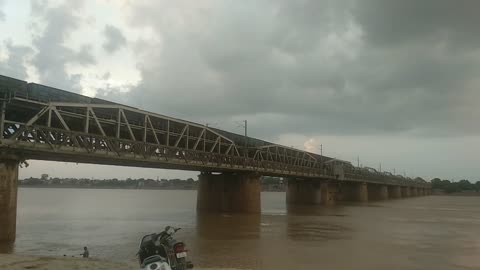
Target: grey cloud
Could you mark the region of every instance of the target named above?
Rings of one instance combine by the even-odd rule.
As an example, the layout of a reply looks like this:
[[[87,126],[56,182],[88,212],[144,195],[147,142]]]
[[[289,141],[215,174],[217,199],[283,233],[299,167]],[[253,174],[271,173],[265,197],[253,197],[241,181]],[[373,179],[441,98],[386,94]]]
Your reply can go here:
[[[202,122],[209,121],[222,123],[219,128],[235,129],[232,121],[249,118],[253,132],[264,138],[274,138],[282,133],[297,132],[304,134],[389,134],[405,132],[425,136],[480,134],[480,128],[473,123],[480,111],[474,104],[463,103],[462,98],[469,94],[476,98],[480,97],[468,89],[479,73],[480,59],[478,43],[472,43],[468,36],[476,36],[477,18],[470,16],[478,5],[476,1],[460,1],[460,7],[454,7],[455,1],[430,1],[420,3],[411,1],[301,1],[268,1],[253,5],[237,2],[218,2],[212,7],[192,11],[187,16],[180,11],[169,17],[158,3],[136,7],[132,25],[140,27],[151,26],[162,40],[161,49],[158,43],[139,42],[137,49],[141,58],[138,64],[142,77],[141,83],[126,94],[104,93],[105,97],[166,114]],[[457,15],[465,10],[466,17],[448,15],[443,11],[437,16],[431,7],[439,9],[451,7]],[[175,16],[184,16],[180,29],[172,27]],[[461,47],[469,48],[468,52],[456,49]],[[444,21],[441,14],[448,16]],[[453,41],[452,37],[462,37]]]
[[[428,41],[432,43],[437,42],[445,42],[451,45],[463,48],[468,47],[478,49],[477,45],[480,40],[477,27],[480,23],[480,16],[477,15],[480,8],[480,2],[473,0],[463,0],[453,1],[447,0],[423,1],[407,0],[403,1],[387,0],[367,0],[365,1],[358,1],[354,14],[365,31],[369,42],[375,43],[386,46],[396,46],[416,40],[422,42]]]
[[[38,72],[42,83],[76,92],[80,92],[80,88],[79,83],[81,78],[80,74],[69,75],[66,71],[66,65],[70,63],[75,63],[83,65],[95,64],[95,59],[91,52],[92,48],[88,45],[83,45],[78,52],[75,51],[65,46],[64,42],[69,38],[70,34],[78,28],[82,21],[79,12],[83,6],[83,1],[69,1],[60,6],[51,8],[47,7],[40,2],[34,1],[32,5],[32,14],[46,24],[43,32],[33,38],[33,44],[37,52],[32,61]]]
[[[0,21],[4,21],[6,16],[5,17],[5,13],[2,10],[3,7],[5,3],[5,0],[0,0]]]
[[[104,44],[103,45],[104,50],[110,53],[112,53],[126,46],[127,42],[126,37],[122,34],[121,30],[116,27],[112,25],[106,25],[104,30],[104,34],[106,38],[106,40]]]
[[[17,45],[13,44],[13,42],[9,40],[5,41],[5,46],[8,53],[8,58],[4,62],[0,62],[0,74],[13,77],[20,79],[27,79],[27,58],[34,52],[30,47]]]
[[[100,77],[104,80],[107,80],[111,78],[111,73],[109,72],[107,72],[103,74],[104,75]]]
[[[91,65],[96,63],[96,60],[92,53],[93,49],[92,46],[87,44],[88,45],[82,45],[79,51],[73,54],[73,58],[72,56],[73,61],[82,65]]]

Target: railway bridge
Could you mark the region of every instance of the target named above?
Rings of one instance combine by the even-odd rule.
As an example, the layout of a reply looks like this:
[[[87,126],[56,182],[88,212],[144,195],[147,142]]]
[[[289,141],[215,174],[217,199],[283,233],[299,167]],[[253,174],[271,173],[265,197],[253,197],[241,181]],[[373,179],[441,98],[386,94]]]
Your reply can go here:
[[[197,211],[260,212],[260,176],[278,176],[288,180],[287,204],[332,204],[339,201],[366,201],[410,197],[430,194],[430,185],[420,178],[412,179],[368,168],[355,167],[348,162],[253,138],[247,137],[195,123],[96,98],[92,98],[34,83],[30,83],[0,75],[0,241],[14,241],[16,232],[17,181],[19,164],[26,160],[44,160],[198,171],[200,172],[197,205]]]

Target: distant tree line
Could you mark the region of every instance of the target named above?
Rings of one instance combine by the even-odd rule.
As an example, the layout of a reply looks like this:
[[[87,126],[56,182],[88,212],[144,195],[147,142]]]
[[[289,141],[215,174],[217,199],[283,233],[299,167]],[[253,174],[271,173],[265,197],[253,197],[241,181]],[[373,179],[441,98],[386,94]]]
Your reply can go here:
[[[121,180],[116,178],[99,180],[101,179],[75,178],[60,178],[56,177],[50,178],[44,174],[41,178],[30,177],[19,181],[19,186],[61,186],[76,187],[121,188],[159,188],[192,189],[196,189],[196,183],[191,177],[185,180],[181,179],[164,179],[158,180],[141,178],[135,179],[129,178]]]
[[[198,182],[192,178],[184,179],[180,179],[176,178],[172,179],[162,179],[158,180],[141,178],[135,179],[130,178],[122,179],[113,178],[111,179],[100,179],[78,178],[69,178],[49,177],[48,174],[42,174],[40,178],[30,177],[19,181],[19,186],[48,187],[56,187],[101,188],[107,188],[146,189],[150,188],[155,189],[196,189]],[[282,178],[265,176],[261,178],[262,189],[266,191],[283,191],[286,189]]]
[[[457,182],[453,182],[449,180],[442,180],[438,178],[436,178],[431,180],[432,188],[433,189],[441,190],[447,193],[461,192],[466,191],[473,191],[480,192],[480,181],[473,183],[468,180],[461,180]]]

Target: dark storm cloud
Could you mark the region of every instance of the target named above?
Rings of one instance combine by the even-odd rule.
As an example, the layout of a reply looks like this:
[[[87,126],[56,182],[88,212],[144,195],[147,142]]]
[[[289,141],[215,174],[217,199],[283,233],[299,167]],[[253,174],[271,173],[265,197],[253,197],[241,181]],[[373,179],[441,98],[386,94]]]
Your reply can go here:
[[[122,34],[121,30],[114,26],[110,25],[106,25],[104,30],[104,34],[106,38],[105,44],[104,42],[103,46],[104,50],[108,52],[108,53],[112,53],[120,49],[125,46],[126,46],[127,42],[126,37]]]
[[[20,79],[27,79],[27,68],[26,64],[27,58],[31,55],[33,51],[30,47],[24,46],[15,45],[12,41],[8,40],[4,42],[8,54],[8,58],[4,62],[0,62],[0,74],[13,77]]]
[[[480,127],[473,122],[480,112],[475,103],[464,103],[464,97],[479,98],[479,94],[471,89],[478,86],[477,76],[480,72],[480,47],[477,41],[478,18],[475,13],[479,4],[475,1],[360,1],[310,1],[218,2],[213,7],[184,10],[164,9],[158,4],[136,7],[131,24],[137,27],[152,27],[162,43],[138,42],[139,67],[142,77],[141,84],[125,95],[110,94],[112,98],[155,111],[202,122],[211,121],[224,123],[220,127],[228,126],[236,120],[249,118],[253,131],[265,138],[272,138],[279,134],[295,132],[306,134],[352,134],[409,132],[422,135],[479,134]]]
[[[32,6],[32,14],[37,18],[39,18],[41,23],[45,23],[45,28],[43,32],[38,35],[34,36],[33,45],[37,52],[31,63],[36,67],[42,83],[48,85],[76,92],[80,91],[79,83],[82,76],[81,74],[67,74],[66,65],[71,63],[75,64],[88,65],[95,63],[95,59],[92,54],[90,45],[82,45],[79,51],[75,51],[65,45],[65,41],[69,38],[71,33],[77,29],[81,23],[82,19],[80,11],[83,5],[83,1],[69,1],[57,7],[49,7],[43,2],[33,1]]]

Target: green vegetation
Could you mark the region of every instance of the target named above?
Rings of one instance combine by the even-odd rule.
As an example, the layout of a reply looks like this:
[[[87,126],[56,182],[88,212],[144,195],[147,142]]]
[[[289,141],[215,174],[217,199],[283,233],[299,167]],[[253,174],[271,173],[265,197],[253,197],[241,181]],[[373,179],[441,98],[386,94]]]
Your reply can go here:
[[[42,174],[40,178],[31,177],[19,181],[19,186],[40,187],[57,187],[80,188],[112,188],[135,189],[185,189],[192,190],[197,188],[198,181],[191,178],[185,179],[143,179],[145,178],[133,179],[129,178],[125,179],[105,179],[71,178],[65,178],[51,177],[47,174]],[[262,177],[261,180],[262,190],[267,191],[285,191],[285,186],[282,179],[277,177]]]
[[[438,178],[436,178],[431,181],[432,185],[432,189],[434,189],[441,190],[447,193],[461,192],[466,191],[474,191],[479,192],[480,190],[480,181],[475,182],[477,183],[472,183],[468,180],[461,180],[457,182],[452,182],[449,180],[442,180]]]
[[[97,179],[78,178],[48,178],[48,175],[44,174],[41,178],[36,178],[32,177],[19,181],[19,186],[34,186],[57,187],[78,187],[101,188],[135,188],[180,189],[196,189],[196,182],[191,177],[185,180],[179,179],[163,179],[159,180],[139,178],[140,179],[134,179],[128,178],[123,180],[115,179],[105,179],[101,180]]]

